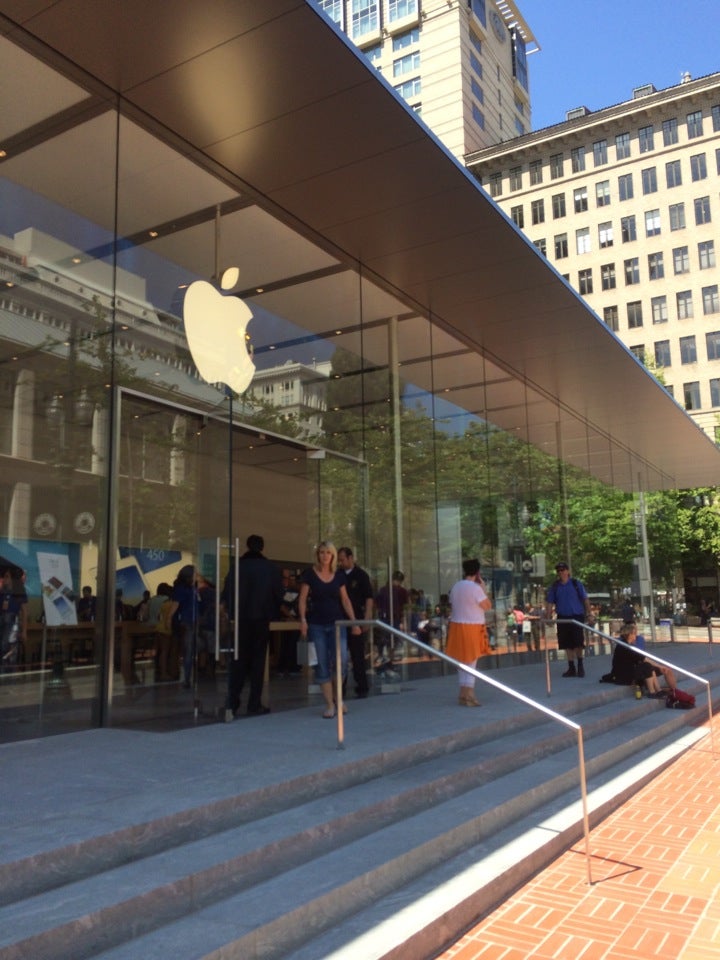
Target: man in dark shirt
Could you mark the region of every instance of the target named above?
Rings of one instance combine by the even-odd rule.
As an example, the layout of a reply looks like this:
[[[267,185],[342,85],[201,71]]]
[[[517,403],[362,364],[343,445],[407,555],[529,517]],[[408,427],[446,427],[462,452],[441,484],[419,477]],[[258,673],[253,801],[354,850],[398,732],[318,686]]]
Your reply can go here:
[[[373,608],[373,592],[371,582],[367,572],[355,564],[353,553],[351,547],[340,547],[337,552],[338,564],[346,573],[346,589],[356,618],[362,620],[372,620]],[[348,635],[348,645],[355,682],[355,691],[358,698],[366,698],[369,691],[365,659],[366,631],[364,631],[359,636],[350,631]]]
[[[247,551],[237,560],[238,582],[238,595],[235,599],[235,572],[232,566],[226,577],[221,597],[221,602],[231,620],[237,619],[238,641],[238,657],[229,663],[227,708],[236,716],[240,706],[240,697],[244,683],[248,678],[250,689],[247,710],[249,716],[261,715],[271,712],[261,701],[265,664],[270,636],[270,622],[278,618],[284,591],[280,571],[277,565],[263,555],[264,541],[260,535],[250,535],[246,540]]]

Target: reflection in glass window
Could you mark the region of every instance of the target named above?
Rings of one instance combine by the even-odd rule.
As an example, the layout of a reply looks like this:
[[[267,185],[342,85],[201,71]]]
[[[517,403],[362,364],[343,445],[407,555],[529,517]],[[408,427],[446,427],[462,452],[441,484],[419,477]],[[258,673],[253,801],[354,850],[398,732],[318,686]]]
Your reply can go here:
[[[403,18],[417,13],[417,0],[388,0],[388,16],[391,23]]]
[[[566,232],[555,236],[554,240],[555,258],[558,259],[562,259],[568,257],[568,236]]]
[[[543,183],[542,160],[535,160],[530,162],[529,166],[530,180],[531,185],[537,185]]]
[[[655,167],[646,168],[641,171],[642,185],[643,194],[646,195],[657,192],[657,176]]]
[[[620,201],[625,201],[633,198],[634,193],[633,188],[633,182],[632,173],[629,173],[618,176],[618,193]]]
[[[590,231],[589,227],[577,229],[576,232],[576,252],[579,254],[589,253],[591,249],[590,235]]]
[[[668,188],[676,187],[682,185],[681,165],[679,160],[674,160],[666,163],[665,167],[666,171],[666,184]]]
[[[707,178],[707,169],[706,154],[704,153],[690,156],[691,178],[693,182],[697,182]]]
[[[566,210],[565,193],[553,195],[552,200],[553,219],[561,218],[566,216]]]
[[[699,225],[711,222],[710,199],[707,195],[704,197],[696,198],[694,201],[695,219],[696,225]]]
[[[716,261],[714,245],[714,240],[699,242],[698,247],[699,265],[700,269],[707,269],[715,267]]]
[[[706,340],[707,360],[720,360],[720,331],[714,331],[706,333]]]
[[[356,39],[365,34],[377,31],[379,27],[379,5],[378,0],[352,0],[351,27],[351,38]]]
[[[562,152],[557,154],[551,155],[550,160],[550,171],[552,180],[563,176],[564,161]]]
[[[603,308],[603,319],[606,325],[614,332],[618,332],[619,328],[618,311],[618,307],[614,305]]]
[[[643,326],[642,305],[641,301],[636,301],[627,303],[628,328],[631,329],[637,328]]]
[[[648,261],[649,279],[652,280],[662,279],[664,276],[664,269],[663,252],[656,252],[648,255]]]
[[[630,158],[630,136],[629,132],[624,132],[615,136],[616,154],[616,159],[619,160]]]
[[[635,257],[624,260],[624,267],[625,281],[626,285],[631,285],[639,283],[640,278],[639,273],[639,258]]]
[[[654,133],[652,124],[638,128],[638,140],[640,153],[645,153],[654,149]]]
[[[678,319],[685,319],[692,318],[694,315],[692,292],[688,290],[689,291],[682,291],[677,293],[676,297],[677,311]]]
[[[615,289],[616,285],[616,272],[614,263],[601,265],[601,284],[602,290],[606,290]]]
[[[673,249],[673,268],[676,275],[689,272],[689,247],[685,245]]]
[[[663,340],[661,341],[656,341],[654,345],[654,357],[656,366],[661,367],[671,367],[670,340]]]
[[[718,299],[718,285],[716,284],[702,288],[703,312],[706,315],[714,314],[720,312],[720,302]]]
[[[655,209],[645,212],[645,222],[646,236],[649,237],[659,235],[661,231],[660,218],[660,209]]]
[[[635,241],[637,239],[636,222],[635,214],[621,218],[621,235],[623,243]]]
[[[685,216],[684,202],[669,205],[670,230],[673,231],[684,229],[686,225]]]
[[[698,381],[684,383],[683,386],[684,406],[686,410],[697,410],[701,408],[700,397],[700,386]]]
[[[608,160],[607,142],[606,138],[593,143],[593,155],[595,167],[602,165],[607,164]]]
[[[679,342],[680,352],[681,364],[695,363],[697,360],[696,339],[694,335],[689,335],[680,338]]]
[[[608,179],[597,183],[596,186],[596,205],[599,207],[610,205],[610,183]]]
[[[393,52],[397,52],[415,44],[419,43],[419,38],[420,36],[418,27],[415,27],[410,30],[404,32],[393,36],[392,43],[392,48]]]
[[[670,118],[662,122],[663,142],[663,146],[670,146],[678,143],[678,125],[677,118]]]
[[[687,133],[688,139],[696,138],[702,136],[703,132],[703,127],[702,110],[698,111],[693,111],[687,115]]]
[[[662,295],[651,298],[651,304],[652,320],[653,324],[661,324],[668,321],[667,299],[666,295]]]

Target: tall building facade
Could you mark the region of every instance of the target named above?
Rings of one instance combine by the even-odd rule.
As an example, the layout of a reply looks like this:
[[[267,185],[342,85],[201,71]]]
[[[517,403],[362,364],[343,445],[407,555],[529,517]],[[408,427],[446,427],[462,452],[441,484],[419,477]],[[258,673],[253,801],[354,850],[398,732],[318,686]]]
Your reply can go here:
[[[353,42],[455,156],[461,158],[474,151],[526,133],[532,129],[527,57],[538,46],[517,5],[500,0],[316,0],[320,8]]]
[[[720,276],[717,259],[720,216],[720,73],[693,80],[687,74],[679,85],[658,91],[650,84],[636,89],[631,100],[592,113],[581,107],[568,113],[566,121],[501,145],[476,152],[467,158],[467,165],[497,203],[635,355],[657,372],[667,389],[711,437],[717,438],[720,419]]]

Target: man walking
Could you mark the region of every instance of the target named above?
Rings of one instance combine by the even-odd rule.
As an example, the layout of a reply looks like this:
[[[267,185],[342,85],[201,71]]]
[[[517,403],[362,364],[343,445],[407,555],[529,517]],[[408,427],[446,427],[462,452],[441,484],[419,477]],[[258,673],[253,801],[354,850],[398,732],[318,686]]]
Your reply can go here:
[[[338,551],[338,562],[346,575],[346,589],[356,618],[362,620],[372,620],[373,608],[373,592],[371,582],[367,572],[355,564],[353,553],[351,547],[340,547]],[[348,645],[355,684],[355,691],[358,698],[366,698],[369,691],[365,659],[366,630],[359,635],[348,633]]]
[[[583,660],[584,638],[584,631],[581,623],[594,622],[587,593],[582,583],[571,576],[569,565],[565,562],[559,562],[556,566],[557,578],[547,591],[546,600],[546,618],[551,619],[554,613],[560,620],[574,620],[580,623],[559,622],[557,626],[558,647],[566,653],[569,668],[561,675],[565,677],[584,677],[585,673]]]
[[[239,709],[241,692],[247,678],[250,688],[247,713],[251,717],[271,712],[261,701],[265,666],[270,636],[270,621],[278,618],[284,591],[280,571],[274,563],[263,555],[264,541],[260,535],[250,535],[246,540],[247,551],[237,560],[238,578],[238,598],[234,597],[234,570],[232,566],[226,577],[221,599],[230,619],[237,619],[238,641],[238,658],[230,661],[228,672],[228,689],[227,708],[236,716]]]

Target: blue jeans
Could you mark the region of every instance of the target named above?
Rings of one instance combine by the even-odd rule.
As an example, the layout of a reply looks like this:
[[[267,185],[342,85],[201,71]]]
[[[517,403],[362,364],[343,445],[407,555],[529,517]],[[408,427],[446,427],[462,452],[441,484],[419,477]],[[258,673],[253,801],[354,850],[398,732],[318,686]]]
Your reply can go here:
[[[309,623],[308,628],[308,640],[314,642],[317,659],[317,663],[314,668],[314,676],[317,683],[323,683],[331,681],[336,665],[336,655],[335,624],[317,624]],[[341,674],[344,680],[347,674],[348,656],[347,637],[346,628],[340,628]]]

